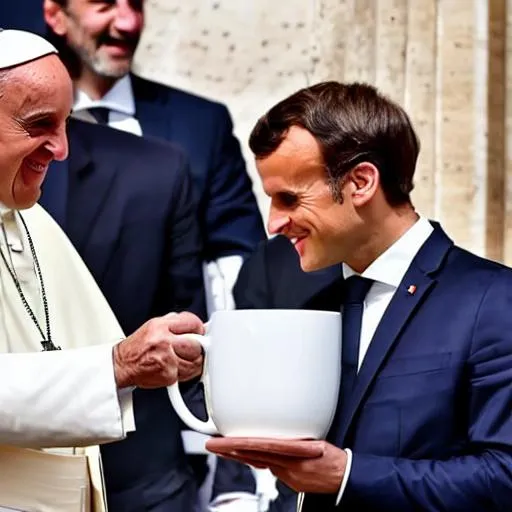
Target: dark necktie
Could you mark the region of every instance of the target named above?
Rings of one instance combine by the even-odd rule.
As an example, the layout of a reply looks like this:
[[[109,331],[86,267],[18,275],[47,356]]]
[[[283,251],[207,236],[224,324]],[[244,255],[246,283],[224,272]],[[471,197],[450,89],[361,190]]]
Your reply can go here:
[[[357,375],[358,368],[360,339],[365,297],[374,281],[355,275],[350,277],[345,281],[342,320],[342,399],[346,400],[349,397],[354,385]]]
[[[357,377],[359,356],[359,350],[362,320],[364,305],[364,300],[374,281],[358,276],[352,276],[344,281],[344,293],[342,306],[342,363],[341,382],[337,410],[328,439],[331,442],[338,444],[337,434],[340,424],[349,401]]]
[[[88,109],[88,111],[96,121],[99,124],[108,125],[110,108],[109,110],[107,107],[92,107]]]

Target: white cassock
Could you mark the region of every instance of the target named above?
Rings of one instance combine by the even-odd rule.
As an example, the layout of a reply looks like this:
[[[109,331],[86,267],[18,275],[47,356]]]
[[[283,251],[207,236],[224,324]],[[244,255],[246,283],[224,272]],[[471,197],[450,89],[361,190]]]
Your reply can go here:
[[[134,429],[131,390],[116,390],[112,355],[113,344],[125,337],[111,310],[84,264],[59,227],[38,204],[21,214],[0,206],[0,510],[18,510],[36,512],[98,512],[106,510],[98,446],[81,447],[124,438],[127,431]],[[0,70],[12,68],[58,52],[51,44],[40,36],[28,32],[0,29]],[[41,353],[42,341],[47,339],[47,315],[49,309],[52,342],[64,350]],[[51,447],[61,447],[56,455]],[[47,298],[48,311],[43,305]]]
[[[7,353],[0,355],[0,443],[22,446],[74,446],[94,444],[123,438],[126,430],[133,430],[133,415],[131,407],[131,393],[118,394],[114,380],[112,346],[125,337],[113,313],[85,265],[60,228],[39,205],[22,212],[33,242],[41,269],[48,302],[53,341],[64,350],[41,353],[41,336],[25,309],[11,277],[0,260],[0,352]],[[26,235],[13,211],[1,207],[3,225],[11,248],[10,254],[23,290],[43,329],[45,325],[41,293]],[[3,237],[0,233],[0,247],[5,250]]]
[[[0,444],[22,447],[57,447],[94,445],[123,438],[127,432],[134,429],[131,390],[117,391],[115,383],[111,347],[125,337],[113,313],[85,265],[60,228],[39,205],[21,212],[33,242],[41,271],[48,304],[53,343],[63,350],[42,352],[41,335],[25,308],[5,263],[0,258]],[[41,289],[26,233],[18,213],[0,206],[0,247],[15,270],[23,292],[45,333],[46,328]],[[0,480],[9,468],[2,468],[0,459]]]

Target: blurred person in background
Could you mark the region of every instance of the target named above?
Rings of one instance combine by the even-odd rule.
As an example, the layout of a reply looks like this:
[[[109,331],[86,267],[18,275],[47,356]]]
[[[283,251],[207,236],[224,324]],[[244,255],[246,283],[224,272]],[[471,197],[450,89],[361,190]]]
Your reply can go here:
[[[147,139],[99,125],[72,119],[68,122],[69,157],[50,166],[39,203],[52,215],[69,237],[103,292],[125,332],[133,332],[134,327],[149,318],[161,315],[168,311],[192,311],[204,319],[206,312],[201,263],[202,247],[187,162],[182,152],[165,141]],[[139,428],[122,442],[101,448],[109,505],[112,510],[125,510],[128,497],[134,510],[145,509],[144,496],[149,495],[152,503],[171,501],[176,510],[195,510],[198,488],[197,479],[185,456],[180,438],[182,426],[169,402],[166,387],[157,389],[136,389],[133,393],[135,420]],[[177,439],[173,444],[167,441],[164,455],[154,456],[162,451],[162,440]],[[131,454],[128,462],[124,457],[125,453]],[[141,473],[153,477],[141,479]]]
[[[205,270],[209,311],[234,307],[231,291],[243,261],[266,236],[262,220],[238,141],[233,134],[233,125],[227,108],[223,105],[178,89],[144,79],[131,72],[132,63],[144,26],[144,0],[44,0],[44,18],[49,28],[49,37],[59,49],[75,84],[74,115],[139,135],[161,138],[175,143],[184,150],[190,162],[190,169],[198,197],[198,213],[204,244],[204,258],[208,264]]]
[[[65,160],[51,162],[39,202],[52,216],[66,233],[95,278],[116,315],[124,331],[131,332],[148,318],[171,311],[190,311],[205,320],[206,310],[201,265],[202,248],[188,164],[183,152],[167,142],[138,137],[131,134],[71,118],[67,127],[69,154]]]

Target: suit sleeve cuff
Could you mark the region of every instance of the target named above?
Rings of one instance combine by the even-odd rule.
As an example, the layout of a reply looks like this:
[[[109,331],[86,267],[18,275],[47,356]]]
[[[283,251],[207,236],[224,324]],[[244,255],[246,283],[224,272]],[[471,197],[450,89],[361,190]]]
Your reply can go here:
[[[336,505],[337,507],[340,503],[346,487],[349,478],[352,465],[352,459],[353,457],[351,449],[345,449],[347,456],[347,460],[344,474],[338,494],[336,500]]]

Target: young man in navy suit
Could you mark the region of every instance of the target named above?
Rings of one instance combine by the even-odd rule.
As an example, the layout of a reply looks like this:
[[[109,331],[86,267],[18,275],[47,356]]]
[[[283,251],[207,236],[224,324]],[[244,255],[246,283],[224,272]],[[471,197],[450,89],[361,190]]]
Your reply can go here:
[[[341,309],[343,355],[338,408],[326,441],[212,438],[206,445],[213,451],[259,467],[267,467],[285,484],[300,494],[301,509],[314,512],[331,510],[388,512],[431,511],[489,512],[510,510],[512,498],[512,269],[476,256],[454,245],[439,225],[417,215],[410,198],[419,143],[405,111],[368,85],[327,82],[303,89],[276,105],[258,121],[250,140],[265,191],[271,198],[269,230],[278,236],[263,245],[242,270],[235,290],[238,308],[278,308]],[[289,457],[295,447],[309,450],[310,457]]]

